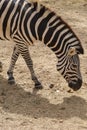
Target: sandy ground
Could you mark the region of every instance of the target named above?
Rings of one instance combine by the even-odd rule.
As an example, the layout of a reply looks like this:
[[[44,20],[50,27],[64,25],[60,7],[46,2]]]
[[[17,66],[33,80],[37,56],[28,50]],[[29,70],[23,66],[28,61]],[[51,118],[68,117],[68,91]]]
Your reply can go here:
[[[16,82],[16,85],[8,85],[7,80],[7,76],[6,72],[7,72],[13,47],[13,45],[8,42],[4,42],[0,41],[0,49],[1,47],[0,54],[0,59],[3,63],[3,73],[0,74],[0,130],[87,130],[87,0],[77,0],[79,1],[73,0],[44,0],[46,1],[42,1],[42,3],[48,6],[64,19],[73,29],[81,40],[83,46],[85,50],[85,54],[80,56],[81,64],[81,69],[83,80],[83,85],[81,89],[79,91],[75,92],[71,91],[72,92],[68,92],[69,88],[68,88],[67,84],[60,74],[56,71],[56,63],[57,61],[55,55],[51,52],[49,48],[45,47],[43,44],[39,43],[35,46],[34,47],[30,47],[30,51],[32,59],[33,59],[35,71],[39,79],[42,83],[44,88],[43,90],[36,91],[33,89],[34,85],[31,79],[30,74],[22,57],[20,56],[15,67],[14,74]],[[54,86],[51,90],[49,87],[50,84],[54,84]]]

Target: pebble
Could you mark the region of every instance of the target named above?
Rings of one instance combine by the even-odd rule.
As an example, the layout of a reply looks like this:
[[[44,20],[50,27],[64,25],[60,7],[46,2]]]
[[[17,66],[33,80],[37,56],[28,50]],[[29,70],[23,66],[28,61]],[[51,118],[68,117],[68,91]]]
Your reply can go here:
[[[49,88],[53,88],[54,86],[54,84],[51,84],[50,83]]]
[[[57,93],[61,92],[59,91],[61,90],[56,90]]]
[[[73,90],[70,89],[66,92],[70,93],[73,93]]]
[[[63,120],[60,120],[59,123],[63,123]]]

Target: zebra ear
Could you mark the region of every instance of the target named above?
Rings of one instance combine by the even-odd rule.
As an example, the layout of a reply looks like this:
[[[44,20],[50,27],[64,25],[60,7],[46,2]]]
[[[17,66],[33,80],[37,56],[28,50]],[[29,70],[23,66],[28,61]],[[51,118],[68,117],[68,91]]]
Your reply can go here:
[[[77,54],[76,48],[72,47],[71,47],[68,52],[68,56],[72,56],[76,54]]]

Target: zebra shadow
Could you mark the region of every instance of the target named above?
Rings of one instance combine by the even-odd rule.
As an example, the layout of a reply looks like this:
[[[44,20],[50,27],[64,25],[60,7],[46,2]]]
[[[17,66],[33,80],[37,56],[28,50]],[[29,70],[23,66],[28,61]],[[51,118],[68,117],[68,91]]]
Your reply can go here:
[[[27,117],[32,117],[37,119],[38,118],[44,118],[46,117],[54,119],[62,119],[64,120],[75,117],[78,117],[84,120],[87,120],[87,102],[81,97],[77,96],[73,96],[66,98],[68,97],[63,98],[63,102],[62,103],[54,104],[50,103],[48,99],[44,98],[34,90],[32,93],[30,92],[25,91],[19,84],[15,85],[8,85],[7,80],[0,76],[0,106],[3,110],[4,111],[8,113],[14,113],[19,115],[20,114]]]

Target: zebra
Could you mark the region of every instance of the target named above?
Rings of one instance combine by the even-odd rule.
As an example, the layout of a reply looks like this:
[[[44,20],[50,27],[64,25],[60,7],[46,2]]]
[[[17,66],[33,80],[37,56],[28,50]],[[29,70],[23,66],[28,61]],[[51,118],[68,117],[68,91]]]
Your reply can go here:
[[[25,61],[30,71],[32,80],[33,80],[35,84],[35,88],[40,89],[44,88],[43,87],[37,77],[34,71],[33,65],[33,61],[32,60],[28,49],[29,45],[34,45],[35,40],[39,41],[38,40],[42,42],[54,52],[58,60],[57,63],[56,67],[59,72],[64,78],[67,82],[69,87],[73,89],[75,91],[81,88],[82,84],[82,78],[80,70],[80,63],[79,54],[84,54],[84,50],[79,39],[75,33],[67,23],[59,16],[56,13],[45,6],[44,5],[37,2],[30,2],[26,0],[0,0],[0,39],[3,40],[7,40],[15,43],[15,45],[13,51],[9,68],[7,72],[8,76],[8,83],[13,84],[11,83],[15,83],[15,78],[14,80],[13,72],[15,64],[19,56],[19,54],[21,54]]]

